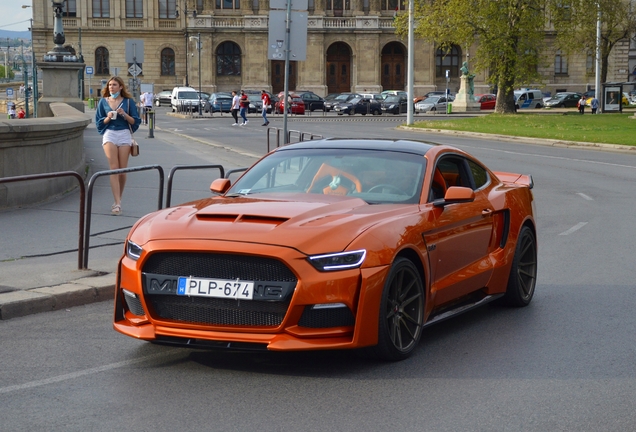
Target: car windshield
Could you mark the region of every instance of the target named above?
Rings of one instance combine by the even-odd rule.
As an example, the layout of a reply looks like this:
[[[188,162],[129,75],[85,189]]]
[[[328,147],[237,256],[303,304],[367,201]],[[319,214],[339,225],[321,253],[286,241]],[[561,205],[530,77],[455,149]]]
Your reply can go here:
[[[437,104],[440,99],[440,97],[429,97],[424,100],[423,103],[432,104]]]
[[[274,152],[262,160],[253,167],[231,187],[226,196],[241,196],[255,194],[331,194],[358,197],[371,204],[414,204],[419,202],[426,162],[425,158],[408,153],[357,149],[335,149],[298,149]]]
[[[359,97],[355,97],[348,101],[352,104],[355,104],[362,100],[363,99]]]
[[[350,94],[342,94],[338,96],[334,99],[341,101],[344,100],[344,101],[348,100],[351,96]]]
[[[399,102],[399,96],[395,95],[388,95],[384,100],[384,102],[392,103],[396,103]]]
[[[187,99],[198,100],[199,98],[197,93],[195,92],[190,92],[186,91],[184,92],[179,92],[178,94],[178,98],[181,99]]]

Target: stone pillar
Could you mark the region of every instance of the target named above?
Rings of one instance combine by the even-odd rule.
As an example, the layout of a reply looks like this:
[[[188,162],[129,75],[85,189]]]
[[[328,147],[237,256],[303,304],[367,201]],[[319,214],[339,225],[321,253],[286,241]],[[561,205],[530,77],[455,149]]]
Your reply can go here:
[[[480,111],[481,105],[473,99],[473,95],[468,92],[468,76],[463,74],[460,78],[460,90],[457,94],[455,99],[452,103],[453,107],[453,112],[467,112]]]
[[[76,62],[38,62],[37,65],[42,73],[42,87],[40,91],[41,98],[37,101],[38,117],[53,117],[52,113],[49,107],[50,103],[59,102],[65,103],[84,113],[84,103],[79,96],[79,71],[84,69],[85,64]]]

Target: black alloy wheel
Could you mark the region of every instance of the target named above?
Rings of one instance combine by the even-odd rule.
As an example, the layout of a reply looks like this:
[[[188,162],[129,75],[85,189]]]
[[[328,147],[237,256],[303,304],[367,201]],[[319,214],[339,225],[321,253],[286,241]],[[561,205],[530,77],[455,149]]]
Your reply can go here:
[[[424,317],[425,294],[421,277],[415,266],[410,260],[403,258],[397,258],[391,267],[385,283],[380,306],[378,344],[374,349],[374,354],[381,359],[391,361],[397,361],[405,359],[411,355],[417,346],[421,336]]]
[[[504,297],[504,302],[510,306],[521,307],[527,306],[531,301],[535,290],[537,271],[537,248],[535,236],[533,232],[528,226],[524,226],[521,230],[518,238],[510,274],[506,293]]]

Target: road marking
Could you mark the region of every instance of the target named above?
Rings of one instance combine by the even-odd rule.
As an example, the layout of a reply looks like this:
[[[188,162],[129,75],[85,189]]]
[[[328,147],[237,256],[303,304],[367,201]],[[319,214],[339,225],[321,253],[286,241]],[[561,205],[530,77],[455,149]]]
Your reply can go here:
[[[183,353],[188,352],[181,349],[171,349],[173,350],[165,351],[160,353],[142,357],[135,359],[127,360],[97,367],[54,377],[38,380],[16,385],[4,387],[0,387],[0,394],[8,393],[21,390],[29,389],[46,385],[74,379],[107,371],[124,367],[151,360],[171,356],[179,352]]]
[[[592,201],[593,199],[593,198],[585,194],[581,193],[577,193],[577,195],[578,195],[585,199],[586,200]]]
[[[586,225],[588,223],[586,222],[581,222],[571,228],[559,234],[560,235],[568,235],[580,229]]]

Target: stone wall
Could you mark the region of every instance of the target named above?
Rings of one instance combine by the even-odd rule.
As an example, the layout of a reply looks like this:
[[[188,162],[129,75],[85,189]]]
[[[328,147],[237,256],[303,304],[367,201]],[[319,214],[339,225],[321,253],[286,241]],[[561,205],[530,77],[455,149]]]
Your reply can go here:
[[[75,171],[84,177],[85,171],[85,163],[83,139],[83,132],[91,120],[89,116],[64,103],[51,103],[50,107],[54,117],[21,119],[0,119],[0,178],[34,174],[49,173],[64,171]],[[77,180],[71,177],[7,183],[0,183],[0,209],[29,205],[49,199],[77,187]]]

